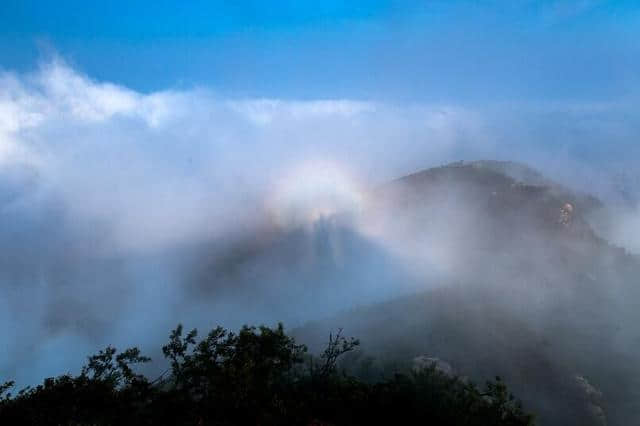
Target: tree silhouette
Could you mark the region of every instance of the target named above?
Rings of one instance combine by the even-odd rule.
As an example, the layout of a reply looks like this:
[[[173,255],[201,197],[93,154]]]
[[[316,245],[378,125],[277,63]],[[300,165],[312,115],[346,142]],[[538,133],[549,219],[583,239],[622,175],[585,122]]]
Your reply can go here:
[[[45,379],[42,385],[24,389],[14,396],[8,393],[13,383],[0,384],[0,424],[45,425],[227,425],[234,424],[287,425],[332,424],[336,425],[397,424],[420,422],[447,425],[532,425],[533,417],[525,412],[500,379],[488,383],[482,391],[472,384],[438,371],[434,365],[416,372],[400,374],[373,384],[364,382],[339,369],[341,356],[358,348],[359,340],[342,337],[342,330],[330,335],[326,349],[317,358],[307,353],[307,346],[294,342],[280,323],[276,328],[243,326],[236,334],[217,326],[200,341],[195,329],[184,335],[182,324],[171,331],[168,342],[162,349],[169,366],[166,372],[153,381],[135,372],[135,367],[151,359],[140,354],[139,348],[130,348],[120,353],[111,345],[90,357],[78,376],[66,375]]]

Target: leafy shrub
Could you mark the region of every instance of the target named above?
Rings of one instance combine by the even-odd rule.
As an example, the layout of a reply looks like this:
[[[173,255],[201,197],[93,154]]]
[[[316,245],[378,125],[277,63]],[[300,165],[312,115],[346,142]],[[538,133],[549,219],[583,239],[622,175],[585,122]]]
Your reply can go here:
[[[217,327],[198,342],[195,328],[184,335],[181,324],[171,332],[169,341],[162,349],[170,365],[166,373],[152,381],[134,371],[135,365],[149,361],[136,347],[119,353],[112,346],[90,357],[78,376],[66,375],[45,379],[42,385],[24,389],[14,396],[7,392],[13,384],[8,382],[0,387],[0,424],[41,425],[207,425],[256,424],[260,425],[323,424],[345,425],[429,423],[443,425],[530,425],[534,420],[509,393],[500,378],[488,383],[482,391],[474,385],[436,370],[435,366],[372,383],[358,379],[339,369],[339,358],[359,347],[359,341],[342,337],[341,333],[330,335],[326,350],[318,357],[309,356],[307,348],[286,335],[281,324],[274,328],[245,326],[236,333]]]

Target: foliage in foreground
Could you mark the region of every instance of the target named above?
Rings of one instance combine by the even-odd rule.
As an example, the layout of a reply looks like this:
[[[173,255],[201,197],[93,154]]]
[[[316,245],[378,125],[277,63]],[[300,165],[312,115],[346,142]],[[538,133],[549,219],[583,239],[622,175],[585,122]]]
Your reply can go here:
[[[439,372],[434,366],[406,374],[396,374],[375,384],[363,381],[338,370],[339,357],[357,348],[359,341],[332,335],[324,352],[318,357],[309,356],[306,348],[284,333],[281,324],[277,328],[244,326],[237,334],[218,327],[198,342],[196,329],[184,334],[181,325],[172,331],[163,352],[170,366],[166,374],[152,381],[134,371],[135,364],[150,361],[135,347],[119,353],[111,346],[91,357],[78,376],[66,375],[45,379],[42,385],[22,390],[16,395],[7,394],[13,384],[0,385],[0,424],[41,425],[245,425],[344,425],[425,423],[443,425],[533,425],[532,416],[525,413],[500,379],[487,383],[483,390],[469,383]]]

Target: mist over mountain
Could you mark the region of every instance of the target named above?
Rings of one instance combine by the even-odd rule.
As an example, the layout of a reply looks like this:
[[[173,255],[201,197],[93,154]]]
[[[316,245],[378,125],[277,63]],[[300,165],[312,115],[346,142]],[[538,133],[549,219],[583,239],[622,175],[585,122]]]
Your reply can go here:
[[[363,354],[388,363],[406,363],[418,356],[429,356],[446,361],[458,374],[479,380],[499,373],[538,416],[541,424],[623,424],[640,414],[640,367],[637,356],[640,340],[636,325],[640,319],[635,303],[640,294],[636,278],[640,272],[640,258],[602,238],[592,226],[594,215],[605,216],[608,205],[592,196],[559,185],[527,166],[511,162],[478,161],[460,162],[415,173],[372,189],[357,214],[325,216],[291,230],[272,229],[268,236],[253,235],[220,258],[212,246],[210,260],[195,267],[192,290],[200,298],[208,298],[262,321],[274,313],[294,324],[314,318],[322,318],[298,328],[295,334],[317,351],[325,344],[327,330],[342,328],[363,340]],[[214,304],[213,312],[232,319],[233,315]]]
[[[545,424],[620,424],[640,414],[640,366],[636,357],[640,346],[637,277],[640,273],[640,259],[626,250],[611,244],[593,229],[594,218],[607,217],[607,204],[588,194],[569,190],[523,164],[494,161],[456,162],[426,170],[372,187],[358,196],[356,204],[346,202],[332,190],[314,209],[293,199],[280,213],[267,209],[254,225],[228,233],[224,237],[133,256],[85,256],[83,246],[93,241],[73,238],[64,228],[66,210],[22,222],[24,227],[4,228],[24,242],[2,258],[10,285],[5,289],[13,303],[28,303],[14,292],[36,284],[44,273],[48,277],[43,300],[29,299],[28,304],[41,303],[42,330],[33,321],[33,310],[22,304],[22,321],[36,326],[21,333],[36,340],[43,332],[55,351],[69,345],[90,350],[91,346],[126,333],[134,338],[145,336],[143,345],[153,353],[166,328],[179,321],[200,326],[284,322],[315,350],[323,346],[328,330],[344,329],[363,340],[362,353],[388,363],[406,363],[422,355],[444,360],[459,374],[479,381],[499,373]],[[50,358],[45,367],[38,368],[38,351],[22,346],[5,349],[4,374],[11,375],[34,361],[36,374],[52,374]],[[33,177],[18,170],[7,175],[7,182],[28,188]],[[3,220],[11,221],[11,211],[20,212],[20,204],[8,201]],[[34,270],[28,256],[40,257],[39,268]],[[39,245],[28,238],[39,226]],[[44,199],[48,212],[56,211],[54,202]],[[65,355],[58,363],[64,369],[71,359]],[[127,321],[113,324],[112,317],[125,317]],[[91,292],[81,290],[87,281],[92,283]],[[181,283],[178,289],[170,282],[172,278]]]
[[[595,210],[606,209],[605,205],[593,197],[573,192],[552,183],[526,167],[509,163],[473,162],[454,164],[417,173],[390,183],[379,190],[381,201],[376,210],[382,218],[375,225],[384,237],[412,253],[415,263],[445,265],[446,274],[437,287],[392,301],[352,310],[329,320],[313,323],[299,330],[300,336],[313,336],[318,344],[323,341],[323,330],[344,327],[363,339],[363,351],[389,361],[405,361],[420,354],[447,361],[459,374],[480,380],[492,371],[503,376],[539,417],[541,424],[627,424],[629,418],[637,418],[639,407],[639,366],[637,355],[640,343],[635,325],[639,318],[634,302],[640,295],[636,278],[640,268],[639,258],[610,244],[595,233],[585,218]],[[598,392],[585,389],[583,379]]]
[[[250,236],[219,256],[214,244],[193,265],[192,293],[213,302],[212,311],[229,320],[237,315],[263,321],[274,315],[294,325],[316,317],[322,319],[298,328],[295,334],[318,350],[325,344],[327,330],[342,328],[362,339],[364,354],[386,362],[405,363],[423,354],[447,361],[458,374],[479,380],[499,373],[538,416],[542,424],[623,424],[640,414],[640,367],[637,356],[640,340],[636,325],[640,319],[635,303],[640,295],[636,277],[640,275],[640,259],[596,234],[589,218],[606,214],[607,204],[590,195],[570,190],[526,166],[511,162],[480,161],[454,163],[410,175],[373,188],[357,212],[324,216],[290,230],[276,227]]]
[[[640,2],[619,0],[417,1],[389,0],[130,2],[0,1],[0,423],[110,424],[155,424],[336,424],[401,423],[419,413],[428,424],[520,424],[561,425],[629,425],[640,419],[640,199]],[[192,328],[213,333],[196,344]]]
[[[346,100],[295,101],[273,100],[225,100],[205,91],[170,91],[144,94],[119,86],[94,81],[59,62],[52,62],[29,76],[7,73],[0,80],[0,137],[4,144],[0,156],[0,315],[4,345],[0,345],[0,375],[23,386],[79,367],[86,355],[108,344],[139,345],[156,360],[166,332],[178,323],[205,329],[217,324],[234,329],[245,323],[283,323],[318,348],[330,330],[339,327],[362,340],[364,353],[403,364],[421,356],[440,359],[460,374],[481,380],[499,373],[545,424],[581,424],[605,416],[608,424],[622,424],[624,418],[637,415],[638,333],[637,296],[639,222],[631,183],[619,186],[605,163],[591,163],[570,154],[603,136],[612,121],[632,134],[615,112],[621,109],[634,118],[628,104],[577,112],[562,104],[556,113],[576,127],[561,134],[582,134],[584,121],[597,129],[584,139],[570,138],[564,147],[540,145],[532,135],[544,134],[552,140],[559,129],[550,128],[536,108],[505,109],[495,105],[480,109],[431,105],[406,106]],[[511,156],[535,167],[505,160],[511,140],[518,140],[519,153]],[[637,157],[632,149],[618,169],[624,172]],[[165,369],[161,361],[145,366],[150,376]],[[467,161],[468,157],[499,160]]]
[[[587,218],[607,210],[605,204],[592,196],[569,190],[525,166],[507,162],[481,161],[455,163],[406,176],[372,189],[357,212],[328,214],[290,228],[270,223],[230,244],[197,246],[188,262],[187,299],[202,301],[188,314],[194,323],[210,315],[223,323],[238,324],[242,321],[273,321],[274,317],[294,325],[317,319],[297,330],[295,334],[318,350],[325,342],[327,330],[342,328],[362,339],[364,353],[387,362],[405,363],[422,354],[445,360],[459,374],[479,380],[499,373],[538,416],[542,424],[622,424],[639,414],[640,366],[637,359],[640,341],[636,325],[640,318],[634,302],[640,295],[636,280],[640,270],[640,259],[596,234]]]

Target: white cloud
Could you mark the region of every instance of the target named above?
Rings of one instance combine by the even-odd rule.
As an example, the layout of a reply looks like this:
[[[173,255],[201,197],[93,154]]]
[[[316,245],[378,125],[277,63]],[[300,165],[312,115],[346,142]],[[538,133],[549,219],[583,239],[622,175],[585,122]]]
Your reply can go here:
[[[203,90],[144,94],[113,84],[93,81],[57,60],[28,75],[5,74],[0,82],[3,95],[0,99],[0,157],[7,165],[20,163],[36,169],[41,183],[62,199],[78,222],[109,224],[112,244],[121,247],[152,247],[204,236],[250,215],[248,211],[259,205],[271,183],[302,162],[316,160],[347,164],[357,172],[381,180],[401,170],[444,160],[448,151],[457,143],[458,129],[475,125],[464,110],[452,108],[401,107],[349,100],[288,101],[275,99],[240,100],[220,99]]]
[[[252,121],[257,124],[264,125],[270,124],[274,119],[280,119],[285,118],[302,120],[317,117],[335,116],[344,118],[353,117],[366,112],[374,112],[376,108],[376,104],[371,102],[364,102],[349,100],[326,100],[304,101],[285,101],[274,99],[259,99],[255,100],[231,101],[227,104],[234,110],[246,116]]]
[[[579,161],[568,157],[575,146],[592,148],[594,140],[612,135],[626,140],[635,132],[618,105],[598,104],[582,108],[571,105],[554,105],[552,109],[521,105],[484,105],[480,108],[445,105],[395,104],[344,99],[303,101],[276,99],[221,99],[206,90],[164,91],[145,94],[114,84],[97,82],[56,60],[27,75],[5,73],[0,79],[0,165],[29,167],[39,179],[40,187],[61,201],[75,222],[90,229],[96,223],[105,228],[104,245],[119,249],[148,249],[204,238],[256,219],[275,184],[301,166],[312,163],[332,163],[370,185],[419,169],[459,159],[490,158],[524,160],[570,181]],[[585,138],[584,144],[574,138]]]

